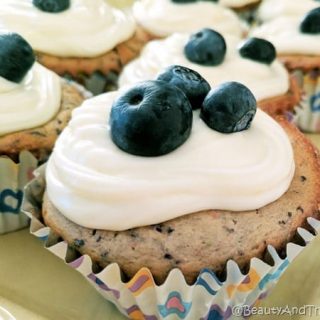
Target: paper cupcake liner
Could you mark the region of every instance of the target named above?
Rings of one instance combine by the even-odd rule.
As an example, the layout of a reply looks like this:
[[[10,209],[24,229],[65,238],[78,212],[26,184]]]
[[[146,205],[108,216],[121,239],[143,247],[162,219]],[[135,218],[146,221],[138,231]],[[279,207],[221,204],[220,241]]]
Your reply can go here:
[[[21,212],[21,207],[23,195],[23,188],[33,177],[33,172],[37,166],[38,162],[36,158],[28,151],[22,151],[19,155],[19,161],[17,164],[7,156],[1,156],[0,161],[0,234],[2,234],[20,229],[26,227],[30,220]]]
[[[60,79],[62,79],[62,83],[65,82],[72,85],[73,86],[81,93],[85,100],[86,99],[92,98],[93,94],[90,90],[89,90],[83,85],[78,81],[76,81],[70,76],[65,76]]]
[[[304,94],[304,96],[299,106],[295,110],[296,114],[294,120],[294,121],[300,129],[306,132],[320,132],[320,69],[315,69],[315,70],[305,73],[301,70],[297,70],[292,73],[297,77],[300,84]]]
[[[181,271],[177,269],[172,270],[163,285],[156,285],[151,272],[146,268],[142,268],[127,283],[122,280],[120,267],[114,262],[98,273],[94,273],[95,266],[89,256],[77,254],[48,227],[43,224],[41,216],[41,206],[45,185],[44,175],[45,167],[41,166],[35,173],[36,178],[26,186],[23,210],[31,219],[30,232],[41,240],[46,248],[84,276],[105,299],[113,303],[121,313],[131,319],[144,319],[148,320],[167,319],[207,320],[212,319],[238,319],[246,309],[241,308],[256,306],[276,284],[279,278],[296,257],[315,236],[305,229],[299,227],[297,232],[304,241],[305,245],[299,245],[292,243],[288,243],[285,249],[286,254],[285,258],[281,258],[272,246],[268,246],[268,251],[273,262],[269,264],[257,258],[251,259],[250,268],[247,274],[242,274],[237,264],[231,260],[226,263],[226,280],[222,282],[211,270],[205,269],[201,271],[194,285],[188,285]],[[320,228],[320,222],[313,218],[308,218],[308,225],[317,233]]]
[[[65,74],[63,77],[68,80],[74,81],[80,84],[84,87],[94,95],[98,95],[106,92],[113,91],[117,89],[117,85],[119,74],[115,72],[110,72],[106,75],[98,71],[97,71],[90,75],[83,73],[79,73],[76,78],[69,74]]]

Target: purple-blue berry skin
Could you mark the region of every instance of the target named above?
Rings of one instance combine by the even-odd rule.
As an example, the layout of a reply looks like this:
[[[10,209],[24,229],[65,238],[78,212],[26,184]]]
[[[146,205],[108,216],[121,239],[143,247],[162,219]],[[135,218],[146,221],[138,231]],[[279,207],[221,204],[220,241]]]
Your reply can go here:
[[[247,87],[237,82],[226,82],[212,89],[206,97],[202,106],[200,115],[203,121],[212,129],[222,133],[231,133],[243,131],[249,128],[256,112],[257,106],[255,97]]]
[[[177,65],[172,65],[165,69],[157,78],[157,80],[161,80],[171,84],[177,87],[183,91],[189,100],[191,104],[193,109],[199,109],[211,88],[209,83],[197,72],[186,67],[181,66]]]
[[[164,155],[171,152],[183,144],[188,138],[191,132],[193,115],[192,108],[188,99],[184,93],[178,88],[162,81],[156,80],[142,82],[127,91],[114,101],[111,112],[109,121],[111,133],[111,137],[114,143],[122,150],[133,155],[148,157],[152,157]]]

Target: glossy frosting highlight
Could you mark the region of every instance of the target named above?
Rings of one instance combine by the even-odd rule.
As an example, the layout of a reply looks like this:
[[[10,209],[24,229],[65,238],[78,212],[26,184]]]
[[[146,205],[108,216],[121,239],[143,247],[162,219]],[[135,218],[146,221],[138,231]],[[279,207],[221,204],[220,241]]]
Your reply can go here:
[[[0,135],[11,133],[43,125],[55,116],[61,105],[61,80],[56,74],[37,63],[36,62],[29,71],[21,83],[17,83],[11,82],[1,77],[0,78]]]
[[[155,224],[194,212],[211,208],[237,211],[258,209],[276,200],[289,188],[295,168],[291,144],[284,130],[270,117],[259,110],[249,130],[231,134],[222,134],[211,129],[200,119],[198,112],[194,113],[193,129],[190,137],[181,147],[166,155],[159,157],[141,157],[128,154],[117,148],[111,140],[108,122],[111,105],[120,92],[112,92],[88,100],[79,108],[74,110],[72,120],[57,140],[56,146],[47,166],[46,175],[48,196],[53,203],[67,218],[84,227],[111,230],[123,230],[140,226]]]
[[[257,100],[269,98],[284,94],[289,90],[289,77],[288,73],[281,63],[276,61],[269,65],[242,58],[239,54],[237,48],[241,41],[237,38],[229,36],[225,36],[227,47],[227,53],[224,62],[217,66],[203,66],[192,62],[187,59],[184,54],[183,49],[189,38],[190,34],[180,34],[176,33],[166,39],[149,42],[142,51],[140,57],[128,64],[124,69],[119,79],[119,86],[131,85],[139,81],[156,78],[157,74],[165,68],[173,64],[185,66],[198,72],[213,86],[228,81],[237,81],[242,83],[248,87],[254,94]]]
[[[92,57],[100,55],[107,52],[112,49],[118,44],[129,39],[134,34],[136,25],[132,16],[112,7],[103,0],[72,0],[70,8],[60,13],[49,13],[41,11],[32,4],[32,0],[1,0],[0,21],[0,31],[7,30],[13,31],[22,35],[31,45],[37,51],[63,57]]]
[[[194,32],[194,31],[205,27],[212,28],[219,32],[228,33],[238,36],[242,36],[246,29],[245,25],[240,21],[234,12],[218,4],[208,1],[199,1],[192,3],[177,4],[170,0],[140,0],[135,3],[133,7],[133,13],[138,23],[151,34],[162,37],[167,36],[175,32]]]

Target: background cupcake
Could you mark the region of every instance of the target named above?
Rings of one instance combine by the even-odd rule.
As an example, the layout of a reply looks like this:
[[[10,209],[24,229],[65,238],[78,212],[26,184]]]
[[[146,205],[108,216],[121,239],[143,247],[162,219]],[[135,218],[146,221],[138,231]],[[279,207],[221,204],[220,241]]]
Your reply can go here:
[[[1,193],[0,208],[0,234],[26,226],[27,219],[19,213],[22,199],[22,190],[27,181],[32,178],[32,172],[39,162],[45,161],[52,149],[56,139],[69,120],[73,109],[81,104],[85,97],[85,92],[77,85],[63,81],[58,76],[35,61],[35,57],[29,44],[18,34],[0,34],[0,43],[0,131],[0,173],[1,177],[0,189]]]
[[[270,114],[283,113],[288,110],[292,110],[300,102],[300,90],[295,80],[290,78],[289,74],[281,62],[276,59],[276,53],[272,44],[258,39],[249,39],[243,42],[239,38],[228,35],[223,36],[211,29],[203,29],[193,34],[183,33],[176,33],[165,39],[150,41],[142,51],[140,56],[125,67],[119,78],[119,86],[132,85],[139,81],[154,79],[166,68],[172,65],[181,65],[197,71],[205,77],[212,87],[227,81],[238,81],[249,87],[254,94],[260,107]]]
[[[265,23],[253,30],[252,35],[263,38],[272,42],[276,47],[279,59],[283,62],[289,71],[297,77],[300,82],[305,95],[305,100],[301,105],[301,109],[297,111],[297,121],[299,126],[305,131],[320,132],[320,108],[319,104],[320,84],[319,76],[320,60],[320,6],[303,15],[280,16]]]
[[[105,0],[90,1],[86,0],[65,0],[61,1],[49,0],[42,1],[38,0],[4,0],[1,6],[0,19],[0,30],[7,29],[18,33],[25,37],[36,52],[38,61],[42,64],[60,75],[68,75],[84,84],[94,93],[105,90],[108,80],[114,80],[115,76],[127,62],[137,55],[143,45],[149,38],[140,28],[136,28],[136,24],[130,14],[111,7]]]
[[[169,0],[140,0],[135,2],[133,9],[134,16],[138,24],[153,37],[164,37],[176,32],[193,32],[198,29],[206,27],[215,29],[219,32],[226,33],[241,37],[246,33],[247,29],[246,25],[240,21],[234,12],[218,4],[208,1],[185,2]]]
[[[214,316],[229,318],[234,306],[245,304],[251,306],[264,297],[296,255],[298,250],[290,250],[286,257],[280,258],[274,249],[283,250],[296,232],[297,228],[304,225],[307,217],[318,217],[320,168],[318,156],[313,146],[295,127],[282,118],[278,123],[261,111],[256,111],[255,99],[248,89],[239,83],[227,83],[209,92],[204,79],[200,79],[198,88],[207,92],[200,112],[191,110],[197,92],[190,92],[189,82],[200,76],[188,74],[178,88],[163,81],[146,81],[124,92],[109,93],[87,101],[75,113],[68,127],[60,137],[46,168],[42,168],[37,179],[27,188],[25,209],[35,222],[32,231],[48,239],[50,250],[81,272],[107,299],[112,301],[126,315],[132,318],[162,319],[170,315],[188,319],[207,319]],[[61,236],[80,255],[77,260],[70,249],[66,254],[67,243],[58,241]],[[79,161],[74,161],[89,145],[91,150]],[[45,226],[35,225],[39,216],[44,219]],[[226,271],[226,281],[216,276]],[[266,263],[270,254],[274,262],[273,266]],[[91,273],[101,267],[105,269],[98,273]],[[222,210],[210,210],[215,206]]]

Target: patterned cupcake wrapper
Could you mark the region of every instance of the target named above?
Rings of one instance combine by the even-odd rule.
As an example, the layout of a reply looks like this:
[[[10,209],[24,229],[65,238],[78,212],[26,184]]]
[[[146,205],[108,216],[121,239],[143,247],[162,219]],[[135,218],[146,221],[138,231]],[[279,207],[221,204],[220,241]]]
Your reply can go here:
[[[272,246],[268,246],[268,252],[274,263],[270,264],[256,258],[251,259],[250,268],[247,274],[242,274],[237,264],[231,260],[226,263],[226,280],[222,283],[213,271],[206,269],[202,270],[193,285],[188,285],[182,273],[177,269],[172,270],[164,283],[160,286],[156,285],[151,273],[146,267],[139,270],[134,277],[127,282],[122,281],[120,267],[115,263],[111,264],[98,273],[94,273],[96,266],[87,255],[80,256],[63,241],[41,222],[41,205],[45,186],[44,173],[45,169],[43,165],[35,172],[36,178],[26,186],[23,210],[31,219],[30,232],[41,240],[46,248],[84,276],[105,299],[116,305],[120,312],[129,318],[138,320],[143,319],[149,320],[164,319],[186,319],[190,320],[199,319],[203,320],[216,319],[238,319],[245,310],[240,308],[245,306],[249,308],[257,305],[275,285],[279,278],[296,257],[315,236],[305,229],[299,228],[297,232],[305,242],[303,246],[292,243],[288,243],[286,247],[286,258],[281,258]],[[308,225],[316,232],[320,231],[320,222],[313,218],[308,218]]]
[[[37,166],[38,162],[36,158],[28,151],[22,151],[19,155],[19,161],[17,164],[7,156],[0,157],[0,177],[1,175],[0,184],[0,235],[26,227],[30,220],[21,212],[21,207],[23,195],[23,188],[33,177],[33,172]]]
[[[316,69],[305,74],[302,70],[297,70],[293,72],[294,76],[298,79],[300,85],[303,91],[303,98],[299,106],[295,110],[295,114],[294,121],[300,129],[306,132],[320,132],[320,69]]]

